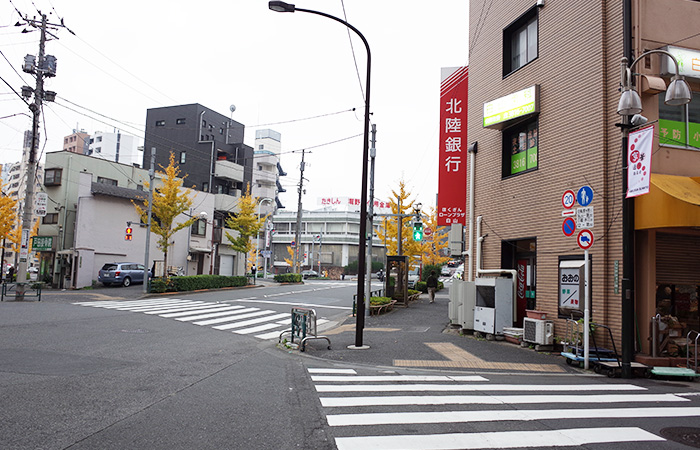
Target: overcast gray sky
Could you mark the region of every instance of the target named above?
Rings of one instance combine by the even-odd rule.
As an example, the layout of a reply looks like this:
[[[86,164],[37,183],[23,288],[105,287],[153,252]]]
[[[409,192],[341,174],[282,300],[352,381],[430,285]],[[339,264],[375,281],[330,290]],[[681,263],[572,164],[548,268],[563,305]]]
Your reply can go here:
[[[46,89],[58,92],[57,102],[45,104],[40,147],[44,153],[62,149],[63,138],[78,126],[87,132],[119,130],[142,137],[147,108],[197,102],[228,116],[230,104],[237,107],[232,117],[246,126],[245,142],[252,146],[257,128],[272,128],[282,134],[282,165],[289,175],[282,181],[288,191],[280,197],[288,210],[295,210],[301,149],[309,149],[306,160],[304,208],[315,209],[318,196],[360,197],[360,190],[366,55],[363,43],[343,25],[323,17],[299,12],[292,14],[269,11],[267,0],[189,1],[163,0],[104,2],[81,0],[5,0],[0,5],[0,76],[18,91],[23,84],[34,86],[34,79],[20,70],[23,56],[38,53],[39,32],[21,34],[22,27],[13,27],[19,16],[15,9],[34,17],[38,7],[54,24],[62,19],[75,35],[62,28],[54,32],[60,39],[47,42],[46,52],[58,58],[57,76],[47,81]],[[434,207],[438,174],[438,132],[440,68],[468,64],[468,0],[419,1],[415,0],[299,0],[297,7],[317,10],[346,19],[366,36],[372,51],[371,106],[373,123],[378,127],[375,196],[385,200],[403,177],[415,199]],[[27,114],[0,119],[0,164],[20,160],[23,134],[32,124]],[[0,118],[29,111],[5,83],[0,83]]]

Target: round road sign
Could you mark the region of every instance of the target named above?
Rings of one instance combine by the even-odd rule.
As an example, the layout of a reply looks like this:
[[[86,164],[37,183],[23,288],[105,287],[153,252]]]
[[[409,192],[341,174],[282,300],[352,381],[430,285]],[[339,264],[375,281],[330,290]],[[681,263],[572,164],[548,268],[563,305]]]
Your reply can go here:
[[[580,248],[584,250],[588,249],[592,246],[594,239],[593,235],[591,231],[587,229],[582,229],[579,233],[577,237],[577,241]]]
[[[426,227],[424,230],[425,237],[426,236],[431,236],[433,232],[431,228],[430,227]]]
[[[565,236],[571,236],[575,233],[576,225],[574,219],[570,217],[568,217],[564,219],[562,226],[562,230]]]
[[[572,208],[575,202],[576,198],[576,196],[573,190],[566,190],[562,196],[562,204],[564,208],[568,209]]]
[[[583,207],[588,206],[592,202],[593,196],[593,189],[589,186],[583,186],[578,190],[577,197],[578,203]]]

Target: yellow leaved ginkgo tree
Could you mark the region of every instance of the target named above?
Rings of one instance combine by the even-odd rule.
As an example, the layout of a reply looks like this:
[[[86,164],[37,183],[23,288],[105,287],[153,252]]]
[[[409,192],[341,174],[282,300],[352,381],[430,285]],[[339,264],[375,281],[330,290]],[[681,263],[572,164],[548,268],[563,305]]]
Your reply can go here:
[[[447,248],[449,244],[448,234],[449,230],[446,226],[437,226],[437,213],[434,207],[431,207],[431,213],[423,216],[424,231],[430,228],[431,232],[429,236],[424,232],[423,261],[423,265],[442,265],[448,262],[452,258],[443,255],[447,254],[443,250]]]
[[[401,240],[402,254],[409,257],[408,264],[412,266],[420,264],[420,260],[427,246],[425,242],[417,242],[412,239],[412,224],[414,219],[413,214],[415,200],[409,200],[412,194],[406,190],[405,182],[401,179],[398,190],[391,191],[393,195],[390,199],[391,214],[411,214],[411,216],[401,217],[384,217],[376,233],[380,242],[385,242],[387,255],[398,255],[398,229],[400,223],[401,225]]]
[[[191,226],[199,218],[195,216],[176,224],[175,219],[183,213],[189,210],[193,202],[190,189],[182,187],[185,177],[179,178],[180,169],[175,165],[175,158],[174,153],[170,152],[168,167],[159,166],[164,170],[157,173],[163,175],[162,185],[153,189],[151,232],[158,236],[157,245],[164,255],[164,263],[167,271],[168,250],[171,245],[171,237],[181,229]],[[146,223],[148,219],[148,198],[141,199],[143,205],[132,201],[142,223]],[[145,187],[150,188],[149,182],[145,182]]]
[[[10,233],[14,227],[18,220],[17,207],[17,202],[16,200],[4,195],[0,195],[0,240],[8,238]]]
[[[239,211],[235,214],[229,214],[225,221],[226,228],[239,232],[237,236],[233,236],[228,232],[224,232],[232,247],[236,251],[244,254],[246,261],[253,245],[250,237],[257,236],[263,226],[267,216],[258,217],[256,213],[257,198],[250,195],[250,185],[248,185],[245,194],[242,195],[237,205]]]

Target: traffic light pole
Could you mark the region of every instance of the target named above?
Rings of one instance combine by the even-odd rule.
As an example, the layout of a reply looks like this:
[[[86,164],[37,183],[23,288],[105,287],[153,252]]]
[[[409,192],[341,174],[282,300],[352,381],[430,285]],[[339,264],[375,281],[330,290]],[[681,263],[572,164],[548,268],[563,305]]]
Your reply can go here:
[[[147,224],[145,248],[144,271],[143,293],[149,293],[150,289],[150,280],[148,276],[149,264],[149,256],[150,242],[151,226],[152,204],[155,174],[155,169],[156,147],[151,147],[151,154],[149,174],[149,189],[147,213]],[[152,276],[156,276],[153,272]]]

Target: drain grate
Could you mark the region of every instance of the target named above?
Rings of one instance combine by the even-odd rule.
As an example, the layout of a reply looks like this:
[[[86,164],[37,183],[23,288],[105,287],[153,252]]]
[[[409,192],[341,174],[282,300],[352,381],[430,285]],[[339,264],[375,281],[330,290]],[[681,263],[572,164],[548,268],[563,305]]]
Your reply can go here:
[[[660,433],[666,439],[696,448],[700,448],[700,428],[690,427],[669,427],[661,430]]]

